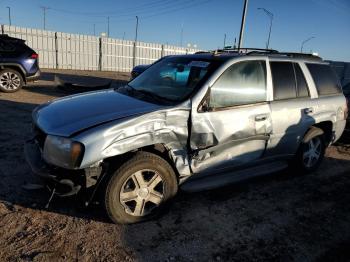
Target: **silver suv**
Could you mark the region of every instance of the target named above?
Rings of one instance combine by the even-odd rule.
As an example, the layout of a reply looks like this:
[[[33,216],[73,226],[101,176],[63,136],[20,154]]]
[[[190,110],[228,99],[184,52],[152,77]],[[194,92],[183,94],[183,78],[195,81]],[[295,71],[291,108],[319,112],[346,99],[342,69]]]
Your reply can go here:
[[[244,50],[246,52],[213,52],[167,57],[154,64],[124,87],[65,97],[40,106],[33,111],[34,138],[26,143],[25,150],[26,158],[33,171],[45,180],[53,195],[68,196],[81,193],[86,195],[86,205],[97,196],[102,196],[102,202],[111,220],[118,223],[133,223],[154,217],[175,195],[180,185],[184,190],[195,191],[204,190],[228,184],[239,180],[280,170],[290,165],[298,172],[313,172],[321,163],[326,148],[340,137],[344,129],[348,112],[346,101],[336,76],[327,63],[317,56],[302,54]]]

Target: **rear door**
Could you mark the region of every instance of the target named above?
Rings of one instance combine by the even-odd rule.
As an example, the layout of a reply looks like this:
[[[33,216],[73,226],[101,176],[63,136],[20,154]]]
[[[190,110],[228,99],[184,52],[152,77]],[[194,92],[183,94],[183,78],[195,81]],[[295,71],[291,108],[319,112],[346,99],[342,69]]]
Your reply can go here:
[[[264,153],[271,129],[270,107],[267,101],[267,79],[266,60],[262,59],[260,60],[249,60],[237,62],[227,67],[208,90],[205,97],[199,105],[194,103],[192,110],[192,116],[190,144],[191,148],[194,153],[191,163],[192,170],[196,173],[205,173],[209,172],[213,174],[222,171],[260,159]]]
[[[290,155],[295,153],[299,144],[308,128],[315,123],[314,115],[317,114],[318,108],[317,97],[311,92],[305,77],[304,72],[305,65],[302,63],[287,61],[270,61],[270,65],[273,85],[273,100],[271,103],[271,113],[273,130],[269,144],[266,153],[265,157],[275,156]]]

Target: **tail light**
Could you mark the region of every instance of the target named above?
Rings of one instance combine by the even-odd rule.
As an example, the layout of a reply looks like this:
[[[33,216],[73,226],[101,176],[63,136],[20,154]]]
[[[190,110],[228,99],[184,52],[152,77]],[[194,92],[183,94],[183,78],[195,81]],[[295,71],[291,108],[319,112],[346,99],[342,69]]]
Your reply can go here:
[[[33,53],[30,57],[32,59],[38,59],[39,55],[37,53]]]

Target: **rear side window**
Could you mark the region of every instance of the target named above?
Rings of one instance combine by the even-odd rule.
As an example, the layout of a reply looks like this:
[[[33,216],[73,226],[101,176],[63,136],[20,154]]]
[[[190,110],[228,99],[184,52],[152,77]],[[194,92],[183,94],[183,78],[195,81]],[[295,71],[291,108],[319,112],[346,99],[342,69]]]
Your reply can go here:
[[[14,42],[8,41],[0,40],[0,52],[5,52],[3,53],[10,52],[14,52],[16,50],[16,46]]]
[[[309,95],[308,86],[303,73],[299,65],[300,64],[294,63],[295,74],[297,86],[297,96],[300,97],[308,97]]]
[[[296,85],[294,72],[293,63],[289,62],[271,62],[270,65],[272,74],[274,90],[274,100],[277,100],[292,99],[297,97],[296,90]]]
[[[342,92],[340,84],[338,79],[334,71],[329,65],[319,64],[307,64],[307,66],[312,76],[316,86],[318,93],[320,96],[324,95],[328,95],[337,94]]]
[[[266,66],[265,61],[245,61],[234,64],[225,71],[219,78],[211,88],[210,93],[210,108],[219,108],[250,104],[266,101]]]

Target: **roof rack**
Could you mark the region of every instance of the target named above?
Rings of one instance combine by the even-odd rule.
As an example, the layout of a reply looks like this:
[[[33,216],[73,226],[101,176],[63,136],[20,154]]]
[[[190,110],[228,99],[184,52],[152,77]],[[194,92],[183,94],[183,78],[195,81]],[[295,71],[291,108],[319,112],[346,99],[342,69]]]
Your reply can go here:
[[[272,49],[251,48],[239,48],[241,49],[235,48],[225,48],[223,49],[219,49],[211,51],[201,51],[194,53],[197,54],[208,53],[217,54],[221,54],[225,53],[229,54],[232,53],[246,55],[264,55],[268,54],[269,55],[284,56],[294,58],[300,58],[318,60],[322,60],[322,58],[317,55],[313,54],[306,53],[286,52],[280,52],[276,50]]]

